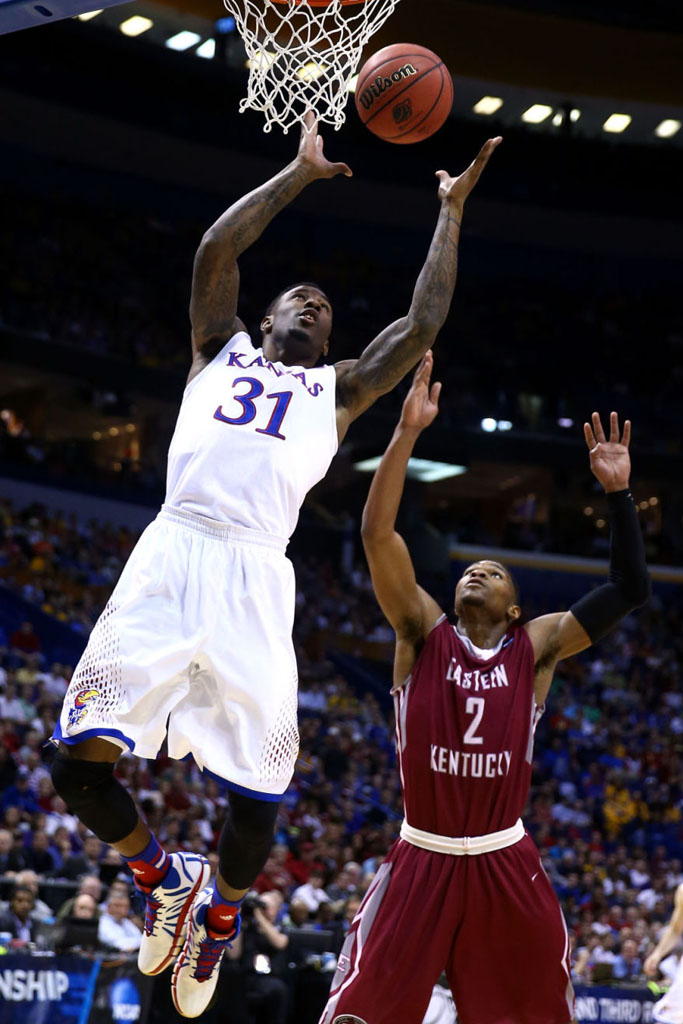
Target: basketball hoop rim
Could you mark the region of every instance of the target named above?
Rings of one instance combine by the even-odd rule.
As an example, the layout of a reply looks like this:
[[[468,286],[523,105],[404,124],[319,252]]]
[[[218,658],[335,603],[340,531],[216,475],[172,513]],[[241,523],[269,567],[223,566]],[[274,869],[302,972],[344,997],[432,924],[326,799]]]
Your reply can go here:
[[[272,0],[272,2],[280,6],[299,6],[305,2],[311,7],[316,7],[325,8],[331,6],[334,0]],[[354,5],[360,5],[366,3],[366,0],[340,0],[341,6]]]

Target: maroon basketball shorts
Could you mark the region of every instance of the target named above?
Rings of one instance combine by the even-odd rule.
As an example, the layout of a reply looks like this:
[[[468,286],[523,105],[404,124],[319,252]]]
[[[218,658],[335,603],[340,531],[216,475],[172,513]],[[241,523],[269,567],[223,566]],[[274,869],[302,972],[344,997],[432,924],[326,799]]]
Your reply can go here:
[[[563,914],[531,838],[526,835],[516,845],[477,856],[457,856],[431,852],[398,839],[372,882],[344,943],[321,1024],[422,1024],[433,987],[442,970],[446,971],[461,1024],[569,1024],[574,1015],[574,996],[569,973],[569,942]]]

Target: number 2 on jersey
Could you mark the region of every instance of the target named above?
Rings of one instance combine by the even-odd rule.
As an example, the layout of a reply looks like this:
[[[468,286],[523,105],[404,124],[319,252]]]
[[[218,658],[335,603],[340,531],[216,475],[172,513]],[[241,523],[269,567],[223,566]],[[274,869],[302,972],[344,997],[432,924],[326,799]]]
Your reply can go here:
[[[264,388],[262,383],[257,379],[249,377],[237,377],[233,382],[232,386],[245,383],[250,386],[244,394],[234,394],[234,399],[242,406],[242,415],[235,417],[229,417],[224,414],[220,405],[214,413],[214,418],[224,423],[235,425],[244,425],[254,421],[258,411],[254,400],[262,395]],[[275,399],[276,403],[265,428],[255,428],[256,432],[285,440],[287,436],[279,432],[292,396],[292,392],[286,391],[266,394],[265,399]]]
[[[483,737],[476,734],[477,729],[481,722],[483,715],[485,703],[484,698],[468,697],[466,702],[465,709],[466,714],[470,715],[474,715],[474,719],[469,726],[463,738],[463,743],[478,744],[482,744],[484,741]]]

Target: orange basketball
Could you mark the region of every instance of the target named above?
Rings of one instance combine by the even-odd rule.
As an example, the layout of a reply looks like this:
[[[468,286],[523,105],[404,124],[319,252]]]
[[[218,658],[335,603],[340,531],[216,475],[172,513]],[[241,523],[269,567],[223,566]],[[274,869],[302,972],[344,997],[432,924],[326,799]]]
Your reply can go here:
[[[440,128],[450,113],[453,100],[453,85],[450,73],[438,56],[426,48],[411,44],[396,44],[381,49],[366,61],[359,73],[355,94],[356,108],[363,123],[375,134],[387,141],[402,144],[418,142],[430,136]]]

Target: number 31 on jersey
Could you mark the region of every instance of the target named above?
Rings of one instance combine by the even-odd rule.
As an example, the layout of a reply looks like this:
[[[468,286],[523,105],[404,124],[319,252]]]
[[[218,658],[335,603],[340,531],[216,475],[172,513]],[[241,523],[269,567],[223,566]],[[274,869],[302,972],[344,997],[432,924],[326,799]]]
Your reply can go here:
[[[266,394],[257,405],[256,399],[262,398],[264,386],[258,379],[244,376],[236,378],[233,382],[233,388],[240,384],[247,385],[247,389],[244,393],[233,395],[234,399],[240,404],[242,411],[241,415],[234,417],[226,416],[223,412],[222,406],[218,406],[213,415],[215,419],[223,423],[238,426],[250,424],[261,410],[267,415],[270,408],[270,417],[265,427],[255,427],[256,432],[272,437],[285,440],[287,436],[280,432],[292,395],[291,390]],[[267,400],[275,401],[275,405],[270,407],[265,405]]]

